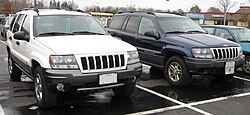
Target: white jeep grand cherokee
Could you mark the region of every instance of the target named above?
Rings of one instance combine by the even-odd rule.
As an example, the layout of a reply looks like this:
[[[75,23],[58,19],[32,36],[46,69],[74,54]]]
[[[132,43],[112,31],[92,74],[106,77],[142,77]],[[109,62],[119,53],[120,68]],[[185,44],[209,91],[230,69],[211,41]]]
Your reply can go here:
[[[23,73],[33,79],[35,84],[35,93],[38,105],[43,108],[48,108],[56,106],[58,92],[67,92],[85,90],[90,90],[111,88],[116,96],[130,96],[133,92],[135,88],[135,83],[141,72],[141,65],[136,48],[129,44],[111,37],[108,33],[95,18],[81,12],[52,9],[26,9],[17,13],[16,14],[10,26],[10,29],[7,34],[8,38],[7,42],[8,62],[8,68],[11,80],[20,81],[21,74]]]

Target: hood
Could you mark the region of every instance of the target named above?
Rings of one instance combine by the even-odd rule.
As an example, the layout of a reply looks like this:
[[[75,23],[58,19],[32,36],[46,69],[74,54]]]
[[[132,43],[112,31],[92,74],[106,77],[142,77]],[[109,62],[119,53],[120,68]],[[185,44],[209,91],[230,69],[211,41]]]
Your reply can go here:
[[[249,53],[250,51],[250,43],[239,43],[241,47],[243,52],[245,53]]]
[[[213,35],[205,34],[180,34],[178,35],[169,35],[168,34],[167,39],[170,39],[172,41],[176,41],[176,44],[185,46],[196,47],[219,47],[232,46],[236,47],[234,46],[239,46],[238,44],[230,41]]]
[[[120,40],[116,39],[109,35],[74,35],[70,36],[59,36],[39,37],[35,38],[41,43],[53,51],[58,55],[77,54],[81,54],[106,53],[119,52],[136,50],[137,49],[133,46],[127,43]]]

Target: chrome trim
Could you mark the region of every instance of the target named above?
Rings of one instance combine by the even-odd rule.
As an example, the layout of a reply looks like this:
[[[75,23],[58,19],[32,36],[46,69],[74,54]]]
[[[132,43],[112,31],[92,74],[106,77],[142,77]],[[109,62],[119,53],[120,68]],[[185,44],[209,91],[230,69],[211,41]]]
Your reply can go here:
[[[78,88],[77,91],[81,91],[92,90],[102,89],[116,87],[125,85],[125,83],[123,83],[119,84],[111,85],[98,87],[86,88]]]

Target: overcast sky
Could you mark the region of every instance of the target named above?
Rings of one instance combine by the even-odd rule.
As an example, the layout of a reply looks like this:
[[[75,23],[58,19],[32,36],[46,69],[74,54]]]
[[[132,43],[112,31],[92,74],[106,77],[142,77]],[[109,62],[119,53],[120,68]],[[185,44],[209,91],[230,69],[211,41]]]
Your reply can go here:
[[[79,7],[81,9],[85,8],[83,7],[95,5],[102,7],[105,6],[115,6],[122,7],[131,6],[131,4],[136,7],[140,7],[145,8],[143,7],[150,8],[165,10],[170,9],[171,11],[179,9],[181,9],[188,12],[193,5],[197,5],[201,8],[202,12],[206,12],[208,8],[213,7],[218,7],[219,5],[219,0],[168,0],[170,1],[162,0],[73,0]],[[250,0],[231,0],[237,2],[236,6],[235,6],[232,8],[231,8],[230,12],[234,12],[238,10],[241,3],[245,3]],[[66,1],[68,0],[58,0],[60,1]],[[72,0],[70,0],[67,1],[71,1]]]

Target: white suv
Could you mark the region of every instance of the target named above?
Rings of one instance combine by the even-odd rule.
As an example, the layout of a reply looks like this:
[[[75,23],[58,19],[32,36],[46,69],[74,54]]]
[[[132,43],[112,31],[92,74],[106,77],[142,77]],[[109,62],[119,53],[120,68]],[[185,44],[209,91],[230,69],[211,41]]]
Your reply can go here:
[[[136,48],[129,44],[111,37],[96,19],[89,15],[81,12],[52,9],[27,9],[16,13],[10,27],[10,29],[7,33],[8,68],[11,80],[17,81],[21,81],[20,76],[23,73],[33,79],[35,84],[35,93],[38,105],[43,108],[48,108],[56,106],[58,92],[65,92],[111,88],[116,96],[130,96],[133,92],[135,88],[135,83],[138,77],[140,76],[142,68]]]

